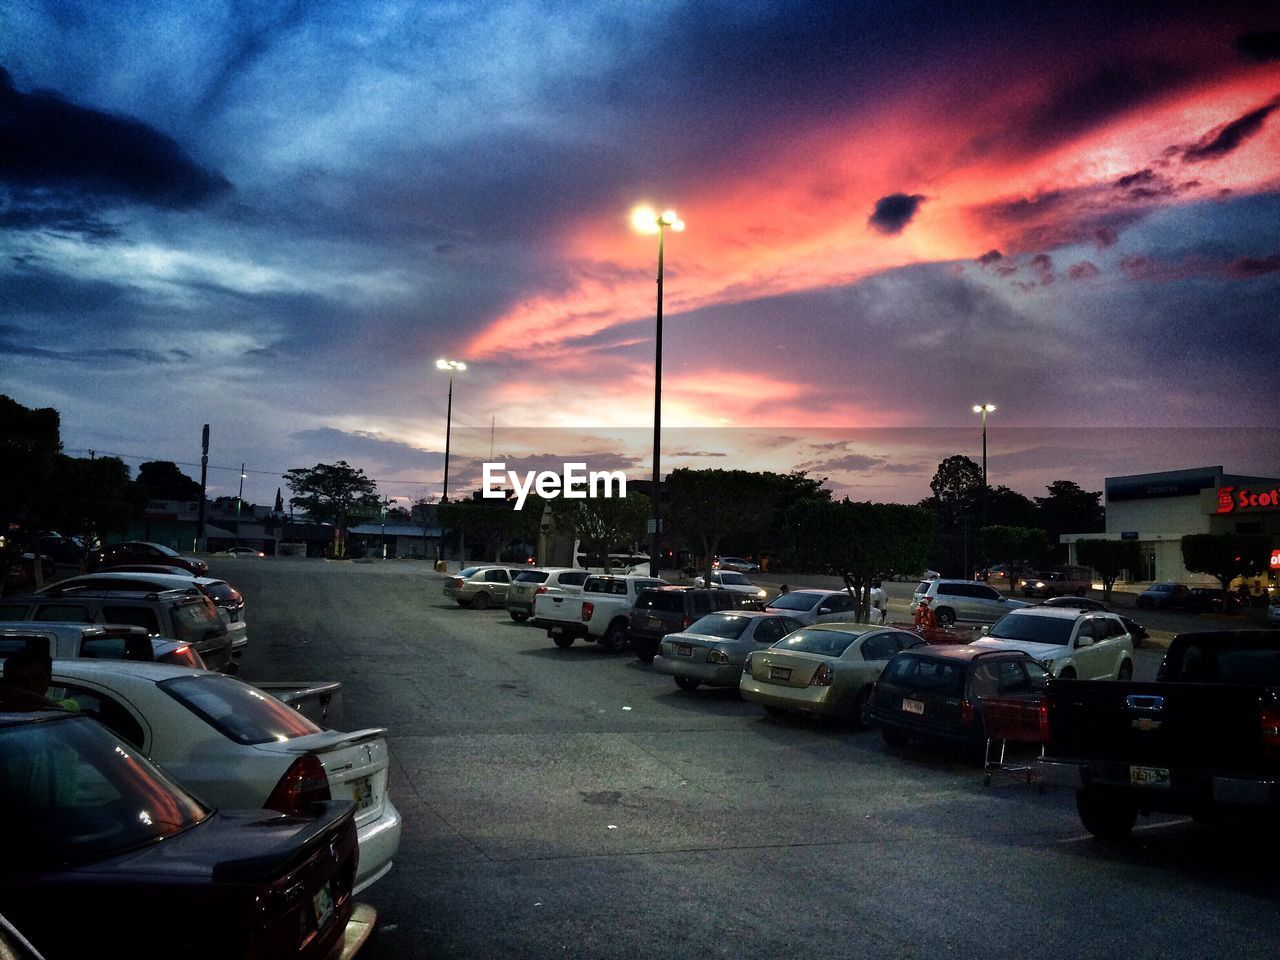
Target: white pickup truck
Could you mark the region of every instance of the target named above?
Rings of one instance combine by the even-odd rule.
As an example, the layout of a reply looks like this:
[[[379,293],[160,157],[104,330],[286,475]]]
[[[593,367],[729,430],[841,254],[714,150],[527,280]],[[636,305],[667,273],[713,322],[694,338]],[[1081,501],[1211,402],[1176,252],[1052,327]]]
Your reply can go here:
[[[611,652],[622,652],[626,647],[629,616],[640,592],[646,589],[666,585],[665,581],[651,577],[631,575],[592,575],[585,580],[580,595],[544,594],[536,596],[532,624],[545,630],[558,647],[567,648],[578,638],[600,643]]]

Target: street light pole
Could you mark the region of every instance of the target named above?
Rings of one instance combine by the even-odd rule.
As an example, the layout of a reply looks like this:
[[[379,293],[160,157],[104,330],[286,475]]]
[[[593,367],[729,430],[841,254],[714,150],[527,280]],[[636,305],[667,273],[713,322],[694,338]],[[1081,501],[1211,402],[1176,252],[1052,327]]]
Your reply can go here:
[[[995,404],[986,403],[973,406],[973,411],[981,415],[982,439],[982,488],[981,511],[981,527],[985,528],[987,523],[988,476],[987,467],[987,417],[989,412],[993,412],[996,408]],[[984,548],[982,560],[986,560]]]
[[[450,451],[451,433],[451,416],[453,385],[455,372],[467,370],[466,362],[441,358],[436,361],[436,369],[449,371],[449,379],[446,424],[446,442],[441,503],[448,503],[448,484]],[[443,558],[443,529],[438,544],[437,562]]]
[[[240,519],[242,502],[243,486],[243,482],[246,476],[245,469],[245,463],[242,462],[237,500],[236,519],[236,545],[240,546]]]
[[[655,391],[653,452],[651,537],[650,546],[650,575],[656,577],[660,575],[662,520],[660,485],[662,346],[664,265],[664,248],[665,230],[669,228],[676,232],[684,230],[684,224],[672,209],[659,214],[649,207],[639,207],[632,214],[633,227],[643,233],[657,233],[658,239],[655,355]]]

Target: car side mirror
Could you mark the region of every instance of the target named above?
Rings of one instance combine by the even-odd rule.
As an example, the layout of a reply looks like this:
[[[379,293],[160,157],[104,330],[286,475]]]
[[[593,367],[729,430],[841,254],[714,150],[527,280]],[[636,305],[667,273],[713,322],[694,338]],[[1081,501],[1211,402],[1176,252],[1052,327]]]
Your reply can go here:
[[[1095,641],[1093,637],[1085,635],[1083,635],[1076,638],[1075,647],[1081,648],[1093,645]]]
[[[990,627],[984,624],[981,628],[980,632],[982,636],[988,635]]]
[[[821,607],[818,611],[818,615],[827,614],[832,612],[831,608],[827,607]]]

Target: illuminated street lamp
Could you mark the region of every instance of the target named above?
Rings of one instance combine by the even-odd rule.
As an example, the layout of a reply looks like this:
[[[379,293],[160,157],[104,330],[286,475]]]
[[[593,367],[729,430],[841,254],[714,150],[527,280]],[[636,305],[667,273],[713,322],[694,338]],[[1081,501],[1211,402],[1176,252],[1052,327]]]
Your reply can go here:
[[[446,427],[446,445],[444,465],[443,487],[441,500],[442,504],[448,501],[448,483],[450,448],[452,392],[455,372],[467,370],[465,362],[440,358],[436,362],[436,368],[440,370],[447,370],[449,374],[449,382]]]
[[[240,546],[240,532],[241,534],[240,522],[243,488],[243,482],[246,477],[245,467],[245,463],[242,462],[236,508],[236,545]]]
[[[633,228],[639,232],[658,235],[655,358],[655,399],[654,422],[650,576],[659,577],[661,528],[660,473],[662,342],[664,259],[664,237],[667,229],[677,232],[683,231],[685,225],[672,209],[659,213],[649,206],[639,206],[632,212],[631,221]]]
[[[987,494],[988,490],[987,469],[987,414],[996,410],[996,405],[988,403],[973,406],[973,412],[981,415],[982,433],[982,490],[981,513],[981,527],[985,527],[987,523]]]

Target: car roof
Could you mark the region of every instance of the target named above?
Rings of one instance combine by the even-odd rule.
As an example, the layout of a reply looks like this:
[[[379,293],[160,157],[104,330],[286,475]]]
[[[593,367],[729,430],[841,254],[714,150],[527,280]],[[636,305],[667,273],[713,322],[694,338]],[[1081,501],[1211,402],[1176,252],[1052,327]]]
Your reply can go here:
[[[893,632],[906,634],[912,636],[918,636],[910,631],[903,630],[889,625],[838,621],[824,622],[802,627],[803,630],[827,630],[860,635],[875,632]]]
[[[971,645],[954,645],[948,644],[932,645],[922,644],[902,651],[899,655],[906,654],[969,662],[980,656],[1006,656],[1017,659],[1034,659],[1024,652],[1014,649],[979,647]]]
[[[1095,616],[1106,611],[1084,610],[1079,608],[1060,606],[1035,605],[1011,609],[1006,616],[1016,615],[1020,617],[1029,617],[1073,620],[1088,616]]]
[[[86,658],[82,659],[57,659],[53,661],[52,674],[92,680],[96,678],[108,679],[113,676],[121,676],[158,682],[176,677],[213,675],[224,676],[211,671],[173,664],[147,661]]]

